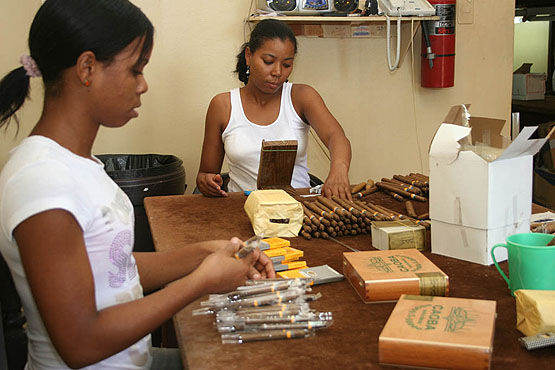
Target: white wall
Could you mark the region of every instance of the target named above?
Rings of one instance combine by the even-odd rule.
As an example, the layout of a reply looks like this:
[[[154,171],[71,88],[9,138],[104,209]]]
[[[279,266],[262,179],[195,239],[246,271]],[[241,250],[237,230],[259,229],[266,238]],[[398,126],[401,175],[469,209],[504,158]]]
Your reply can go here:
[[[291,81],[310,84],[318,90],[333,113],[343,126],[352,144],[353,154],[350,176],[353,184],[370,178],[378,179],[398,173],[418,171],[428,173],[427,150],[434,133],[450,106],[455,104],[472,103],[472,114],[506,119],[510,118],[511,78],[513,63],[513,26],[514,4],[507,1],[483,0],[475,3],[474,24],[457,24],[456,66],[455,87],[446,89],[425,89],[420,87],[420,61],[418,56],[412,66],[410,55],[406,57],[400,69],[392,73],[388,71],[384,39],[299,38],[299,51]],[[145,72],[151,90],[144,96],[139,118],[120,129],[102,129],[94,148],[94,153],[170,153],[183,158],[189,186],[188,192],[192,191],[200,157],[205,112],[212,96],[240,85],[233,73],[236,55],[245,39],[249,25],[243,22],[248,13],[251,0],[211,0],[209,10],[206,1],[135,0],[156,26],[155,46],[151,61]],[[0,4],[0,72],[4,73],[17,66],[18,56],[25,51],[29,25],[40,0],[3,0]],[[39,82],[34,81],[32,99],[21,112],[21,131],[16,141],[13,128],[0,136],[0,165],[6,162],[8,150],[27,134],[36,120],[41,109],[42,93]],[[322,178],[326,177],[328,165],[324,156],[315,143],[311,143],[309,153],[311,171]],[[418,32],[414,53],[419,54],[421,36]]]

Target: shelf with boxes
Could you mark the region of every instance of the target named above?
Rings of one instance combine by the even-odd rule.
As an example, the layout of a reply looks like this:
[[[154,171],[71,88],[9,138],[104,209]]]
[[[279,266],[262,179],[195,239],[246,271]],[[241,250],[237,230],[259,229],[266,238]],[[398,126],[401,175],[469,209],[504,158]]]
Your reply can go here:
[[[348,15],[342,16],[295,15],[275,16],[253,14],[245,20],[250,23],[256,23],[266,19],[276,19],[285,22],[290,25],[297,36],[321,38],[360,39],[385,39],[387,36],[387,20],[385,16],[352,16]],[[399,65],[401,65],[403,60],[411,45],[411,40],[413,40],[420,26],[422,21],[430,21],[439,20],[439,16],[420,16],[408,17],[401,17],[401,55]],[[391,34],[395,36],[398,17],[389,17],[391,24]]]

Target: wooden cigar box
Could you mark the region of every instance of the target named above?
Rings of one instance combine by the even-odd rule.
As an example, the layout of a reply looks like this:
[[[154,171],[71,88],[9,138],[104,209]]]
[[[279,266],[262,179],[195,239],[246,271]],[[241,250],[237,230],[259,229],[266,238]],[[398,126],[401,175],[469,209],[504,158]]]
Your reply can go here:
[[[493,341],[495,329],[496,307],[496,301],[445,297],[402,295],[390,316],[379,337],[379,363],[407,366],[433,368],[466,369],[489,369],[493,350]]]
[[[439,296],[448,296],[449,284],[448,276],[416,249],[406,249],[404,250],[395,250],[348,252],[343,253],[343,270],[344,274],[365,303],[396,300],[403,294]]]

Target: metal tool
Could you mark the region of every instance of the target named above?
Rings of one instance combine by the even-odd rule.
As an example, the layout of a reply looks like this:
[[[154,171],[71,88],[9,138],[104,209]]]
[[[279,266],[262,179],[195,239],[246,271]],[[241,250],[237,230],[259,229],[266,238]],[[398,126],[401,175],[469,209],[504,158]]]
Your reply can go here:
[[[354,252],[360,252],[360,250],[354,248],[330,236],[328,236],[328,239],[333,241],[337,243]]]

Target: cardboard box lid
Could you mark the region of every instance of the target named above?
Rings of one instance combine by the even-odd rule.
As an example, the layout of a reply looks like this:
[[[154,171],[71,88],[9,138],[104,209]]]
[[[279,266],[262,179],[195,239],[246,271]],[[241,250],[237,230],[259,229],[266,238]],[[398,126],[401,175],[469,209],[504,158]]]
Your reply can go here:
[[[536,130],[537,126],[526,126],[507,148],[504,148],[504,143],[509,141],[509,139],[500,134],[505,121],[503,120],[481,117],[469,117],[467,105],[458,105],[451,108],[443,123],[436,132],[432,140],[429,151],[430,158],[432,158],[440,164],[449,164],[453,162],[458,158],[462,142],[465,138],[470,139],[472,144],[479,142],[497,148],[504,149],[501,155],[493,161],[497,161],[527,155],[533,155],[537,153],[545,143],[548,138],[536,139],[529,139]],[[463,126],[466,117],[469,127]]]

